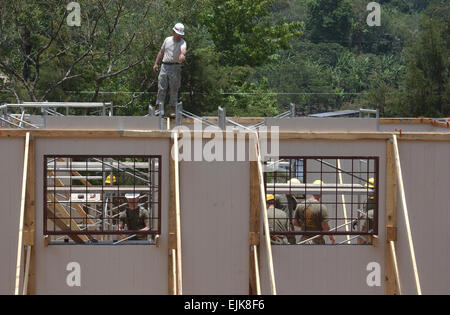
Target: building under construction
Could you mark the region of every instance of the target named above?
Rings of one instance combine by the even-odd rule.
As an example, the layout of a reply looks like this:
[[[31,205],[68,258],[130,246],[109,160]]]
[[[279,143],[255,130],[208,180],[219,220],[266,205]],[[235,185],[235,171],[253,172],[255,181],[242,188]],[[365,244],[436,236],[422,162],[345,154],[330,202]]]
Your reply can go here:
[[[25,103],[0,105],[0,207],[1,251],[0,294],[185,294],[189,295],[328,294],[450,294],[450,231],[450,136],[449,119],[383,119],[375,111],[365,110],[322,114],[317,117],[296,117],[295,108],[274,118],[228,118],[221,107],[217,117],[199,117],[178,107],[174,119],[165,119],[160,110],[150,109],[146,117],[114,117],[112,103]],[[298,205],[306,204],[311,196],[318,196],[320,207],[327,210],[327,229],[308,230],[307,225],[291,226],[298,212],[286,211],[286,230],[277,230],[266,201],[268,195],[293,197]],[[131,197],[146,214],[146,228],[137,230],[123,219]],[[89,109],[90,116],[79,116]]]

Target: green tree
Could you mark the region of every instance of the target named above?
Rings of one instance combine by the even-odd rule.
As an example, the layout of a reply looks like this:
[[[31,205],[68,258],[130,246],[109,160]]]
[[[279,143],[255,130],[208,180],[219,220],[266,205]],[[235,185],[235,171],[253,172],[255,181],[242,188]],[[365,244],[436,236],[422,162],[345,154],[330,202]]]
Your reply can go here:
[[[203,23],[208,29],[217,50],[222,56],[222,64],[227,65],[235,65],[240,66],[244,65],[255,66],[261,65],[270,60],[279,49],[286,49],[290,47],[289,43],[291,39],[302,36],[302,23],[298,22],[287,23],[282,20],[275,24],[269,18],[269,9],[273,4],[275,0],[210,0],[211,5],[209,10],[203,16]]]
[[[225,95],[225,100],[227,115],[232,116],[268,117],[274,116],[278,114],[277,103],[276,96],[268,89],[267,80],[265,78],[259,83],[254,83],[246,82],[236,91],[237,93],[233,95]]]
[[[448,35],[445,31],[449,29],[448,19],[446,22],[433,20],[431,17],[425,17],[422,22],[421,28],[417,38],[412,41],[407,51],[407,67],[406,76],[403,85],[404,92],[400,109],[400,112],[410,116],[446,117],[450,116],[449,54]]]
[[[308,17],[306,26],[307,28],[309,38],[314,41],[318,41],[339,42],[344,44],[348,42],[350,38],[350,33],[352,25],[352,6],[350,0],[311,0],[308,4]]]

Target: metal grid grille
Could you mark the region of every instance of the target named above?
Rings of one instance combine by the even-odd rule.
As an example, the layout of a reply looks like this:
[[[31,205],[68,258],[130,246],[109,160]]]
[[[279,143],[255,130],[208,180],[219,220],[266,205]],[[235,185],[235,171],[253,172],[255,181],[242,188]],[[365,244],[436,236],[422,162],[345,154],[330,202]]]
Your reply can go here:
[[[44,234],[53,236],[51,241],[73,241],[77,243],[92,242],[123,242],[131,240],[150,240],[149,235],[159,235],[161,231],[161,156],[103,156],[45,155],[44,162]]]
[[[268,202],[269,220],[273,244],[312,244],[319,245],[329,243],[340,245],[372,244],[372,235],[378,235],[379,175],[379,157],[330,157],[300,156],[298,157],[281,157],[277,160],[270,160],[265,163],[265,186],[268,199],[275,199]]]

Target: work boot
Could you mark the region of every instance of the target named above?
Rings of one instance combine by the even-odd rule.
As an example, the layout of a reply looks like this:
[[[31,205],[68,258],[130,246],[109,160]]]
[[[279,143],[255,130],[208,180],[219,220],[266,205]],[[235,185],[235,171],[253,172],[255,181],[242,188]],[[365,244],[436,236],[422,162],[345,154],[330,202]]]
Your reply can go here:
[[[175,105],[171,105],[171,107],[170,105],[172,113],[168,116],[170,116],[170,118],[176,118],[176,108],[179,106],[183,104],[183,102],[179,102]]]

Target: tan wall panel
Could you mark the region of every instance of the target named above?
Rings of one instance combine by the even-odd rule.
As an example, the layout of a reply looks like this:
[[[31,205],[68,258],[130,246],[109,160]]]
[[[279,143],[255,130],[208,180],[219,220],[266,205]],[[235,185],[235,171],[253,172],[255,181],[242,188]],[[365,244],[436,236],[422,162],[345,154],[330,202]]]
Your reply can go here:
[[[87,129],[91,130],[102,129],[125,130],[159,130],[159,124],[160,122],[159,117],[128,117],[122,116],[102,117],[90,116],[92,117],[74,116],[67,116],[63,117],[55,116],[46,116],[46,128],[51,129]]]
[[[280,131],[315,131],[340,132],[347,131],[351,132],[366,131],[377,131],[377,119],[345,118],[306,118],[298,117],[296,118],[266,118],[266,124],[269,129],[273,126],[278,127]]]
[[[385,234],[384,228],[385,216],[384,192],[385,172],[385,141],[355,142],[334,142],[320,141],[316,142],[304,141],[281,141],[280,146],[280,155],[287,156],[378,156],[380,160],[380,184],[379,227],[380,247],[376,248],[372,246],[341,246],[337,247],[327,246],[273,246],[274,265],[277,289],[280,294],[384,294],[384,264],[385,250],[384,246]],[[370,262],[379,262],[381,269],[381,287],[367,287],[366,278],[369,273],[366,269]],[[261,264],[262,288],[264,293],[270,294],[265,246],[261,246]],[[329,238],[325,237],[326,242],[329,243]],[[333,222],[329,223],[333,228]]]
[[[249,224],[250,166],[248,162],[181,162],[181,216],[183,256],[183,294],[248,294],[249,254],[248,244]]]
[[[417,261],[423,294],[450,294],[450,251],[449,247],[450,239],[449,225],[450,221],[450,143],[399,142],[399,151],[403,172],[405,191]],[[416,294],[414,279],[403,215],[399,197],[398,214],[399,225],[398,236],[398,254],[400,274],[404,293],[409,294]]]
[[[0,139],[0,217],[1,215],[0,226],[1,235],[0,242],[0,294],[14,294],[14,289],[15,272],[17,249],[17,243],[19,223],[19,213],[20,207],[24,149],[24,139]]]
[[[169,169],[168,157],[170,144],[168,140],[139,140],[123,139],[113,140],[89,139],[85,140],[43,139],[36,139],[36,161],[37,165],[36,184],[36,241],[36,294],[168,294],[168,282],[167,278],[168,270],[168,229]],[[43,158],[44,154],[89,154],[96,155],[135,154],[162,155],[162,232],[160,249],[153,246],[102,246],[90,245],[86,246],[72,245],[56,245],[43,248]],[[66,267],[69,262],[78,262],[81,266],[81,288],[69,288],[66,284],[66,278],[68,274]]]

